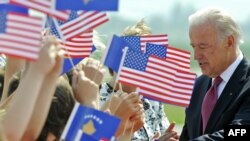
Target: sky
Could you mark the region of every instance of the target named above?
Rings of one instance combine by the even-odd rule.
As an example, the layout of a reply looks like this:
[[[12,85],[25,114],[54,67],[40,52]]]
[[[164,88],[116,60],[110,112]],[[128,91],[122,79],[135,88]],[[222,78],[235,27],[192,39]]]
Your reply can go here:
[[[176,2],[180,2],[183,6],[194,6],[194,8],[198,9],[209,6],[217,6],[223,8],[230,13],[235,16],[237,20],[242,21],[246,20],[250,15],[250,7],[249,9],[250,1],[248,0],[120,0],[119,9],[118,14],[126,17],[127,18],[135,19],[148,18],[146,17],[156,14],[168,15],[167,14],[171,8]]]

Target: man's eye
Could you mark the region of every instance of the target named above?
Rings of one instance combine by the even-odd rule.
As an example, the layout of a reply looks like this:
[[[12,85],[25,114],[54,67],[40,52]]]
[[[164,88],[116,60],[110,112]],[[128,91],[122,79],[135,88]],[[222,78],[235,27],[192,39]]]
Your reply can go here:
[[[212,46],[208,44],[200,44],[198,47],[201,49],[206,49]]]
[[[204,49],[206,48],[206,45],[199,45],[199,48]]]

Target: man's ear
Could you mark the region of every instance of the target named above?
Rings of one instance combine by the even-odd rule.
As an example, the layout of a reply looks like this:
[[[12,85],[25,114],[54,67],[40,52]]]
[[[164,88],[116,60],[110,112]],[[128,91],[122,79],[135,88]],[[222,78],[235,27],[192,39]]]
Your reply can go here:
[[[236,46],[236,41],[234,36],[232,35],[231,35],[227,37],[227,42],[226,43],[228,47],[232,47]]]

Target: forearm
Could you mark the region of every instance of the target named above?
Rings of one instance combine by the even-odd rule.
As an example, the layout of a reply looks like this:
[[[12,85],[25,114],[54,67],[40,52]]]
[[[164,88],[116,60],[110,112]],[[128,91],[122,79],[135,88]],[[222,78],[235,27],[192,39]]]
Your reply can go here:
[[[33,113],[31,119],[25,132],[23,138],[23,140],[36,140],[39,135],[47,118],[47,117],[50,107],[56,87],[57,83],[57,76],[47,76],[44,80],[39,95],[37,99],[38,99],[35,105],[35,110],[34,108]]]
[[[99,98],[94,98],[92,99],[88,99],[84,100],[86,99],[78,100],[79,104],[80,103],[87,106],[92,108],[99,109]]]
[[[3,126],[7,136],[8,140],[20,140],[22,136],[26,129],[31,117],[35,106],[34,106],[38,97],[39,92],[42,84],[43,83],[44,75],[37,73],[32,69],[29,69],[26,74],[21,81],[19,86],[14,97],[13,98],[6,113],[6,115],[3,121]]]
[[[4,86],[2,95],[1,100],[1,102],[5,100],[7,98],[8,94],[8,92],[10,84],[11,79],[14,74],[21,70],[24,66],[24,60],[14,58],[10,57],[7,58],[7,63],[5,71],[4,82]]]

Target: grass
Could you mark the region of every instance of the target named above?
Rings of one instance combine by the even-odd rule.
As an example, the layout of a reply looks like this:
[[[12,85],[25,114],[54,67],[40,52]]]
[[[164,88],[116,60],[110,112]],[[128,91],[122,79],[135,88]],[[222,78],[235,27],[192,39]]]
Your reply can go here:
[[[178,124],[183,124],[185,119],[185,109],[186,108],[182,107],[171,105],[166,104],[165,107],[165,112],[170,122],[171,122],[175,121],[177,125]]]

